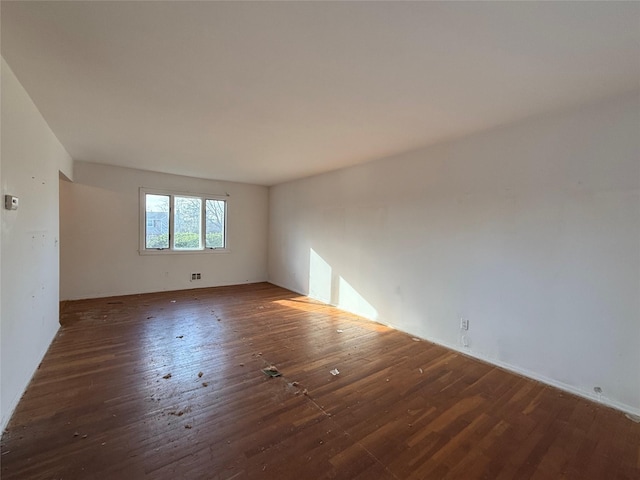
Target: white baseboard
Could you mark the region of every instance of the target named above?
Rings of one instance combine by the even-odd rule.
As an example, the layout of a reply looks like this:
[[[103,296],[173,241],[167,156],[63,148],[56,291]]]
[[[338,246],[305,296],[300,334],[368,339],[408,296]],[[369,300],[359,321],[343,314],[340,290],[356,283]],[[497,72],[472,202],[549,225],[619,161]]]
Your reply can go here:
[[[459,346],[446,343],[431,339],[424,339],[424,340],[492,365],[497,366],[511,372],[540,382],[553,387],[586,399],[590,401],[604,405],[635,416],[640,416],[640,408],[636,408],[603,396],[599,396],[589,391],[583,390],[572,385],[561,382],[529,370],[518,367],[505,362],[490,358],[467,349],[461,348]],[[397,329],[396,327],[390,326],[392,328]]]
[[[427,338],[424,340],[492,365],[497,366],[511,372],[540,382],[586,399],[590,401],[604,405],[640,418],[640,408],[625,404],[590,391],[581,389],[573,385],[567,384],[526,369],[479,354],[473,351],[433,339]],[[374,320],[368,319],[370,321],[384,325],[412,336],[416,336],[409,332],[399,329],[395,326]],[[269,280],[270,283],[302,295],[308,295],[305,293],[295,291],[288,287]],[[335,308],[340,308],[334,305]]]

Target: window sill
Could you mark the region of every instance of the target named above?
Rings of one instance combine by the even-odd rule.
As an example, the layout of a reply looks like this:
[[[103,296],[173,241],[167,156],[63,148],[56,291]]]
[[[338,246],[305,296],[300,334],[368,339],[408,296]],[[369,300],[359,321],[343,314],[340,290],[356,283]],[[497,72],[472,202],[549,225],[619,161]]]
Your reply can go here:
[[[176,250],[166,248],[168,249],[150,249],[138,250],[139,255],[145,256],[148,255],[179,255],[216,254],[220,254],[231,253],[231,250],[227,248],[216,248],[212,249],[192,250]]]

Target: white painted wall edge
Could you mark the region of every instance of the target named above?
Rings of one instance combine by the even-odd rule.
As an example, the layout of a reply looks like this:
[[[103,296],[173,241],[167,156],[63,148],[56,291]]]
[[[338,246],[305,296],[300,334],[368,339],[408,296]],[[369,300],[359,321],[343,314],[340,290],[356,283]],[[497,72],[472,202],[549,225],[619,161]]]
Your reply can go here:
[[[2,160],[1,171],[3,192],[21,196],[20,210],[12,213],[2,210],[2,231],[0,248],[2,252],[2,294],[0,327],[1,335],[0,424],[2,429],[6,428],[25,391],[59,330],[59,213],[58,206],[60,177],[74,178],[73,161],[7,63],[1,57],[2,97],[1,113],[2,121]]]
[[[521,376],[528,378],[596,403],[636,416],[640,416],[640,409],[616,401],[605,397],[600,397],[591,392],[578,389],[570,385],[549,378],[526,369],[520,368],[504,362],[470,352],[455,345],[440,342],[430,339],[425,339],[400,329],[392,325],[363,317],[358,315],[368,321],[382,325],[406,334],[411,337],[420,338],[422,341],[438,345],[461,354],[498,367]],[[269,279],[269,283],[301,295],[308,296],[306,293],[300,292],[279,284]],[[347,311],[333,304],[326,304],[351,314],[356,314]]]
[[[0,430],[4,431],[17,407],[21,399],[39,368],[37,367],[32,373],[30,377],[20,386],[19,393],[14,396],[10,401],[9,406],[6,410],[4,415],[0,421]],[[39,354],[40,362],[39,360],[38,367],[45,356],[53,341],[57,335],[60,327],[59,323],[53,334],[47,343],[45,348]]]

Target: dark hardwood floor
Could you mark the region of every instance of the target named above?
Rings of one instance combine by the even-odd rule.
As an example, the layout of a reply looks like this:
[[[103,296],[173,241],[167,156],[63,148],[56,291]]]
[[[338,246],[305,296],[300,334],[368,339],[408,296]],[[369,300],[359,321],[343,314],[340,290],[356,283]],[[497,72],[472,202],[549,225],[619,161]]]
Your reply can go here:
[[[250,285],[109,298],[64,303],[61,315],[62,326],[2,437],[1,479],[325,479],[640,479],[640,425],[628,420],[624,414],[486,364],[313,301],[267,283]],[[270,378],[260,370],[274,364],[283,376]]]

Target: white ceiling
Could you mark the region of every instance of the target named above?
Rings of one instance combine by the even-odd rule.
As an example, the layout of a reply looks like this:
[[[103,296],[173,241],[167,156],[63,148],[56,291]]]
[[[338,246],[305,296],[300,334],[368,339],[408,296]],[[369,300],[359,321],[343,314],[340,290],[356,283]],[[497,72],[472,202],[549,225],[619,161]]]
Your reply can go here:
[[[532,115],[640,88],[640,2],[627,2],[192,2],[1,2],[2,54],[73,159],[179,174],[268,185],[363,162],[476,132]]]

